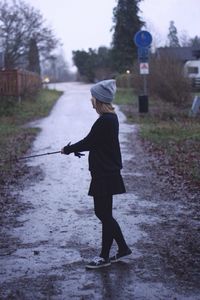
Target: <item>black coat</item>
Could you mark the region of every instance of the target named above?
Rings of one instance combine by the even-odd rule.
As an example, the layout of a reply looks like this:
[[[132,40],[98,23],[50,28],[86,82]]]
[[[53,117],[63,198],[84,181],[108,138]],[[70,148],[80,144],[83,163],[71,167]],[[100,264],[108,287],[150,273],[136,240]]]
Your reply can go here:
[[[67,154],[75,152],[89,151],[89,169],[91,173],[92,179],[89,192],[89,195],[93,196],[96,195],[112,194],[117,194],[124,193],[125,189],[123,181],[120,172],[122,168],[122,162],[119,141],[118,137],[119,133],[119,124],[118,119],[116,114],[110,113],[103,113],[97,120],[93,125],[90,132],[85,138],[78,142],[69,146],[64,147],[64,153]]]

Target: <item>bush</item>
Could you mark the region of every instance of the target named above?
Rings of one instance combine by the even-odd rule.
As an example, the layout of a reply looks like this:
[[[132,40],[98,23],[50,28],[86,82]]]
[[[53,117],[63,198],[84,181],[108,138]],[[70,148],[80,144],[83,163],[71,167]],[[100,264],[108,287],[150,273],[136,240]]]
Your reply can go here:
[[[117,87],[122,88],[133,88],[134,84],[133,85],[134,79],[134,77],[132,73],[128,74],[123,74],[119,75],[116,79],[117,85]]]
[[[184,104],[191,100],[191,86],[188,78],[184,78],[183,68],[182,64],[181,64],[176,60],[166,56],[167,57],[156,58],[152,58],[149,63],[150,65],[150,73],[147,77],[148,87],[148,92],[152,95],[162,99],[164,101],[173,103],[176,105],[180,105],[184,106]],[[134,79],[133,81],[134,87],[139,95],[143,90],[143,77],[139,73],[138,63],[135,65],[133,70],[134,74]]]

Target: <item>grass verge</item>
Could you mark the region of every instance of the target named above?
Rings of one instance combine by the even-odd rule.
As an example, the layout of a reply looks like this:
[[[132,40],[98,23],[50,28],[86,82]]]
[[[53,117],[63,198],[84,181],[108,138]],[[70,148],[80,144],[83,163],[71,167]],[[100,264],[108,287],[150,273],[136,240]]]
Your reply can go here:
[[[14,162],[10,163],[4,161],[17,157],[24,155],[30,147],[32,142],[37,134],[39,130],[38,128],[30,128],[23,126],[28,122],[47,116],[56,101],[62,93],[57,91],[53,90],[44,89],[44,90],[39,91],[37,95],[30,97],[23,98],[21,103],[16,102],[15,100],[10,98],[6,98],[2,99],[1,103],[0,116],[0,171],[1,183],[8,179],[9,175],[13,174],[13,170],[15,166]]]
[[[142,140],[147,144],[149,151],[153,151],[155,154],[167,157],[168,164],[173,167],[174,170],[178,176],[182,176],[187,180],[200,186],[200,117],[193,118],[189,117],[189,113],[192,103],[185,103],[184,107],[178,107],[170,103],[166,103],[158,99],[149,98],[149,112],[145,114],[140,114],[138,111],[138,97],[135,95],[133,90],[122,89],[117,92],[116,101],[115,103],[119,105],[126,115],[129,122],[141,125],[140,126],[139,134]]]

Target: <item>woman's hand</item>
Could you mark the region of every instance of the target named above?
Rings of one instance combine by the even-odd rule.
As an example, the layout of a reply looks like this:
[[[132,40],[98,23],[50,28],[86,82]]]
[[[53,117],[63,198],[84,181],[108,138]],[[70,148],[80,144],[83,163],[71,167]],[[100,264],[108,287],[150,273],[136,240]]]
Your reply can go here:
[[[64,154],[69,155],[71,153],[69,149],[70,147],[71,142],[69,142],[66,146],[61,149],[61,154]]]
[[[61,149],[61,154],[69,155],[71,153],[70,148],[70,144],[72,143],[67,143],[69,144]],[[74,155],[78,157],[79,158],[80,158],[86,154],[83,154],[79,152],[74,152]]]

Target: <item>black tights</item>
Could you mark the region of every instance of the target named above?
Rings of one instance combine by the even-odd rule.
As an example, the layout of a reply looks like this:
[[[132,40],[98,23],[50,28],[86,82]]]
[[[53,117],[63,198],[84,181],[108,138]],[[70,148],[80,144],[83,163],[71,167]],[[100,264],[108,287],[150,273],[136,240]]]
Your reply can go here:
[[[119,252],[122,252],[128,248],[119,225],[112,215],[112,203],[113,201],[112,196],[107,196],[101,197],[95,196],[94,199],[94,205],[95,215],[99,218],[102,223],[102,247],[100,255],[100,257],[107,259],[109,256],[110,249],[114,240],[115,240],[118,246],[119,250]]]

